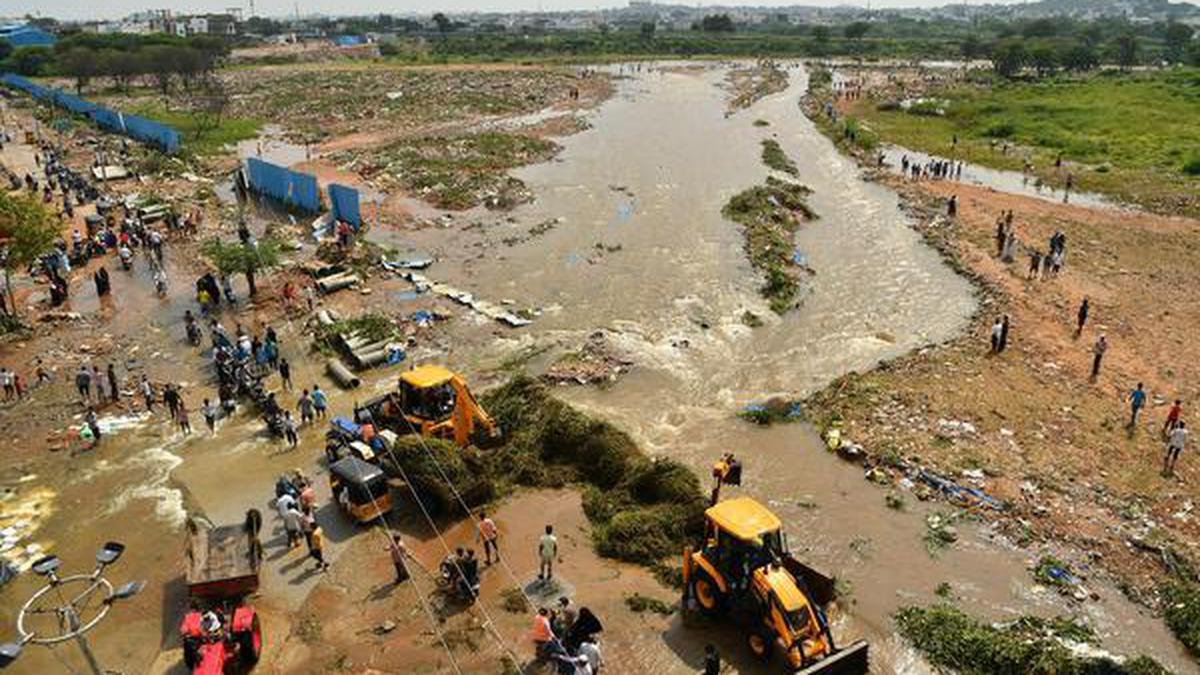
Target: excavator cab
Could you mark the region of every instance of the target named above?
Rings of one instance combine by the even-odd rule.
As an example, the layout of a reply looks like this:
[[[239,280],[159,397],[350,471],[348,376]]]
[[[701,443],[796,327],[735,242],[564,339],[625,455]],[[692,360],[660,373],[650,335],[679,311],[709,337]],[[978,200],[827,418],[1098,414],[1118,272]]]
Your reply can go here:
[[[825,612],[835,595],[833,580],[798,561],[789,553],[781,522],[769,509],[751,498],[742,497],[717,503],[706,511],[706,532],[700,550],[684,552],[685,608],[695,606],[704,614],[729,616],[746,630],[748,647],[757,658],[767,662],[776,648],[781,650],[791,671],[805,675],[859,675],[868,671],[868,645],[861,640],[841,649],[835,645]]]
[[[500,434],[499,428],[474,397],[461,377],[445,367],[434,365],[424,365],[405,372],[400,376],[397,390],[371,400],[356,409],[356,421],[360,423],[369,418],[377,425],[389,428],[399,434],[418,433],[426,437],[449,439],[462,448],[480,436],[484,439],[497,438]]]

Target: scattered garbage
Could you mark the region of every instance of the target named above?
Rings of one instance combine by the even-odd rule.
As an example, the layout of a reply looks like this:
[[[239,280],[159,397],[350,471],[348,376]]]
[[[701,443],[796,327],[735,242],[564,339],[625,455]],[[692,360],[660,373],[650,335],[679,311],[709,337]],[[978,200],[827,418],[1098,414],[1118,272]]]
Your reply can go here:
[[[470,293],[446,284],[432,280],[418,272],[410,270],[398,270],[398,275],[414,284],[418,292],[431,292],[448,298],[458,303],[469,307],[480,314],[488,318],[512,327],[520,327],[531,324],[531,320],[490,302],[476,298]]]

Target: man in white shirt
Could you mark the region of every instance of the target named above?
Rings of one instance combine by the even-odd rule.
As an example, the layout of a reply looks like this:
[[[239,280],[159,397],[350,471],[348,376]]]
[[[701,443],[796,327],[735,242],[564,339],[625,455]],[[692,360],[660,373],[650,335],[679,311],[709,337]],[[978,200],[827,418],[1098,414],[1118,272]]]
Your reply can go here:
[[[558,555],[557,539],[553,534],[553,525],[546,525],[544,535],[540,538],[538,548],[540,562],[539,573],[539,580],[550,580],[552,576],[553,564]]]
[[[603,663],[603,658],[598,643],[593,640],[587,640],[580,645],[578,651],[579,656],[585,659],[592,675],[599,673]]]
[[[1167,446],[1164,462],[1163,475],[1168,476],[1173,475],[1176,462],[1181,452],[1185,449],[1190,432],[1183,421],[1180,421],[1168,435]]]

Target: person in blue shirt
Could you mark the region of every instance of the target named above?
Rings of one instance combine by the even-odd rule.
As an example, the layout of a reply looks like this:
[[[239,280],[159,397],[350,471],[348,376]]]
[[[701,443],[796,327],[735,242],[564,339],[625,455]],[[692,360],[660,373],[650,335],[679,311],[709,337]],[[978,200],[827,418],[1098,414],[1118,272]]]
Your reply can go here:
[[[325,417],[327,406],[327,399],[325,394],[319,387],[319,385],[314,384],[311,396],[314,410],[317,418],[321,419]]]
[[[1130,393],[1129,398],[1131,409],[1131,417],[1128,426],[1131,430],[1135,427],[1138,414],[1145,404],[1146,399],[1146,395],[1143,389],[1143,383],[1139,382],[1134,390]]]

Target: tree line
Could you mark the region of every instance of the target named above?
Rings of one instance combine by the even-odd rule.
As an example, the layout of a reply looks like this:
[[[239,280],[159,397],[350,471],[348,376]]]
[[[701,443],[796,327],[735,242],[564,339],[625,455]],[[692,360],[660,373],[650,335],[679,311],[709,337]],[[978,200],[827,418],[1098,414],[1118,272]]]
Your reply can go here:
[[[60,40],[53,48],[31,47],[17,49],[6,55],[0,52],[4,59],[0,66],[27,76],[59,76],[72,78],[79,94],[96,79],[105,78],[114,86],[126,92],[138,78],[167,94],[177,85],[188,91],[208,79],[228,50],[226,43],[219,38],[204,36],[184,38],[162,34],[145,36],[125,34],[100,35],[78,33]]]

